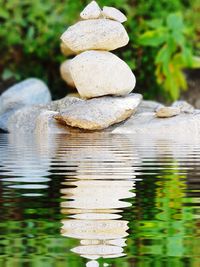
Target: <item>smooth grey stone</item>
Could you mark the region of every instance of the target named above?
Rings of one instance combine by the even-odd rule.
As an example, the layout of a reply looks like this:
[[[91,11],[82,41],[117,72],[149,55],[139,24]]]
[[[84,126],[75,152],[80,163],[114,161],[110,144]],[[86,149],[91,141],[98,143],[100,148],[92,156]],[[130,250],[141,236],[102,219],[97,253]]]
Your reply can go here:
[[[166,138],[182,138],[184,139],[189,138],[192,136],[200,136],[200,110],[195,110],[194,114],[186,114],[182,113],[177,116],[172,117],[168,118],[157,118],[154,112],[145,112],[136,114],[126,121],[120,124],[113,130],[110,132],[117,134],[135,134],[141,136],[148,136],[148,138],[153,137]]]
[[[180,108],[181,112],[186,113],[193,113],[195,109],[194,108],[193,106],[186,101],[180,100],[179,101],[175,101],[172,105],[172,107]]]
[[[29,106],[33,105],[46,104],[50,102],[51,100],[51,96],[50,92],[48,88],[44,82],[38,79],[34,78],[30,78],[25,80],[14,85],[6,90],[0,97],[0,114],[2,114],[8,110],[17,108],[20,106]]]

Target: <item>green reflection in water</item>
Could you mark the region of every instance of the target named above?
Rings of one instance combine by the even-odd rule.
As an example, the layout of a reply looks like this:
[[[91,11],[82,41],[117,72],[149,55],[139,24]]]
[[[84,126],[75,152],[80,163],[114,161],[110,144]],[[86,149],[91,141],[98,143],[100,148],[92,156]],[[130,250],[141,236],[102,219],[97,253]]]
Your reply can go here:
[[[199,243],[198,226],[200,222],[195,215],[195,207],[194,198],[187,198],[187,193],[186,175],[177,174],[180,170],[178,163],[172,165],[173,170],[163,170],[159,175],[155,177],[154,199],[145,197],[140,201],[142,202],[146,200],[152,204],[151,207],[148,206],[153,213],[145,209],[145,205],[143,205],[139,213],[136,211],[138,219],[131,223],[133,231],[132,238],[135,241],[133,246],[130,250],[129,257],[135,256],[137,260],[137,266],[141,267],[160,266],[172,266],[176,267],[187,266],[200,266],[200,261],[198,258],[200,254]]]

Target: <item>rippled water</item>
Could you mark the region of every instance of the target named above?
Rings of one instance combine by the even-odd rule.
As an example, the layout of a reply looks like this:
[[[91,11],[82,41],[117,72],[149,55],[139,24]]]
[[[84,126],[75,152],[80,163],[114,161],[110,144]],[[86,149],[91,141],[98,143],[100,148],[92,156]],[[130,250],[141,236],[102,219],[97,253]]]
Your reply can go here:
[[[200,140],[163,140],[121,135],[97,134],[60,135],[47,138],[17,137],[1,133],[0,138],[0,267],[19,267],[23,266],[44,267],[54,267],[108,266],[127,267],[131,266],[144,267],[159,267],[163,266],[172,267],[187,266],[200,267]]]

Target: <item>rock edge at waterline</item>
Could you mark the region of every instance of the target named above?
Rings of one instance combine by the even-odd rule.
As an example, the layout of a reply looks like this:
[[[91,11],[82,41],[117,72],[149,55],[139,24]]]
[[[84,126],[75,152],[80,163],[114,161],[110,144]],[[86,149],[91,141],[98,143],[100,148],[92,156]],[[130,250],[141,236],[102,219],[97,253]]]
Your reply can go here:
[[[131,94],[125,97],[114,97],[110,96],[95,98],[88,100],[77,102],[72,105],[68,108],[58,114],[55,115],[54,118],[61,122],[67,124],[68,126],[75,127],[87,130],[101,130],[107,128],[112,125],[120,122],[125,120],[135,113],[142,99],[142,95],[138,94]]]

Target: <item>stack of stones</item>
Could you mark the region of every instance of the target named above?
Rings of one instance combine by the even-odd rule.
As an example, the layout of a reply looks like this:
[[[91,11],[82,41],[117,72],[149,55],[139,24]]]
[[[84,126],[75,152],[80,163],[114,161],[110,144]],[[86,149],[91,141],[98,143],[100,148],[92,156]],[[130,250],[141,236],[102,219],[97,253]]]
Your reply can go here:
[[[136,80],[134,75],[128,65],[118,57],[109,51],[122,47],[128,44],[129,38],[127,33],[122,23],[127,20],[126,16],[116,8],[110,7],[103,7],[103,11],[94,0],[80,13],[81,21],[68,28],[61,36],[61,50],[64,55],[69,56],[76,55],[74,58],[64,61],[61,66],[61,75],[68,85],[76,88],[82,100],[80,112],[77,111],[78,107],[71,108],[70,112],[66,112],[55,117],[59,121],[64,122],[68,125],[91,130],[102,129],[111,125],[117,122],[123,121],[129,117],[135,112],[137,107],[141,103],[142,96],[138,94],[130,94],[135,86]],[[103,113],[113,109],[115,113],[108,123],[102,125],[102,120],[98,121],[101,116],[107,115]],[[88,112],[88,107],[94,107],[89,110],[94,116],[87,117]],[[91,117],[97,119],[97,122],[91,120]]]
[[[167,134],[187,133],[191,134],[200,132],[199,114],[199,110],[195,110],[190,104],[184,101],[176,101],[172,106],[168,107],[153,101],[142,101],[142,95],[131,93],[135,86],[135,76],[125,62],[109,51],[125,46],[128,42],[129,38],[125,29],[122,24],[126,19],[125,15],[115,8],[111,7],[104,7],[102,11],[94,0],[80,14],[82,20],[67,29],[61,37],[61,50],[67,56],[76,56],[71,59],[66,60],[61,66],[61,75],[66,82],[78,90],[80,97],[67,96],[62,99],[55,101],[51,101],[51,95],[47,86],[39,79],[31,78],[23,81],[13,86],[0,95],[0,130],[6,131],[12,133],[38,133],[42,136],[46,133],[73,133],[82,132],[82,130],[102,130],[112,125],[116,125],[104,131],[115,133],[151,133],[157,136],[162,134],[166,135],[166,129],[168,130]],[[124,121],[130,117],[132,117],[121,125],[114,124]],[[136,115],[132,116],[136,111]]]

